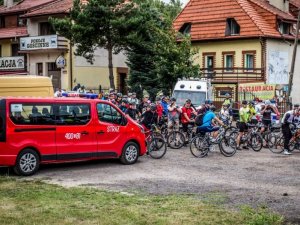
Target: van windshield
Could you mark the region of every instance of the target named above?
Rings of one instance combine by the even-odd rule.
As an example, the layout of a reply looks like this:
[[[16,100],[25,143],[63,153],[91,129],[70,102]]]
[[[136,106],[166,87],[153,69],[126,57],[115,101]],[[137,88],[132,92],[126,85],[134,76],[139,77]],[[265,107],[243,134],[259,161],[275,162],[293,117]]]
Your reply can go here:
[[[182,106],[185,104],[186,99],[191,99],[192,103],[194,106],[198,106],[204,103],[206,99],[206,92],[201,92],[185,91],[181,91],[175,90],[177,91],[174,91],[173,95],[176,99],[176,101],[177,105]]]

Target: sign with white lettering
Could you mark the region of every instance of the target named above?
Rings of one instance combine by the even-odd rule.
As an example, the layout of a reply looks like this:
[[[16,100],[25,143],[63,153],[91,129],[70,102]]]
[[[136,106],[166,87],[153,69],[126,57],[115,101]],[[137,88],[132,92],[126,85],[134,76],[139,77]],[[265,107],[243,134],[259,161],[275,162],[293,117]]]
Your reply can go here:
[[[24,56],[19,56],[15,57],[0,57],[0,70],[10,70],[23,69],[25,68],[24,63]]]
[[[20,38],[20,50],[29,50],[46,49],[57,48],[58,44],[57,43],[57,35],[48,35],[46,36],[40,36],[30,37]]]

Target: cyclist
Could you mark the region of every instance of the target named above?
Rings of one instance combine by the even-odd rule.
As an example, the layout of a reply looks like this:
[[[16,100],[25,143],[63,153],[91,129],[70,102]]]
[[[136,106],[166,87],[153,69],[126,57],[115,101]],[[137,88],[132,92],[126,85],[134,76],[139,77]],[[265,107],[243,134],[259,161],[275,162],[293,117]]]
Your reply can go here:
[[[220,119],[224,122],[222,123],[226,123],[226,125],[229,125],[231,120],[230,110],[229,109],[230,105],[226,104],[223,103],[222,107],[219,113],[219,115]]]
[[[166,116],[168,115],[168,105],[167,98],[164,96],[163,95],[161,102],[161,104],[163,108],[163,115]]]
[[[153,124],[157,124],[158,122],[158,116],[156,111],[157,109],[155,104],[153,103],[146,107],[146,111],[145,112],[142,116],[142,118],[141,123],[144,128],[146,131],[151,129],[151,125]]]
[[[194,121],[193,117],[197,115],[197,114],[193,107],[192,109],[192,104],[190,99],[187,99],[185,103],[183,108],[182,109],[181,120],[183,132],[186,134],[188,129],[188,125],[194,123]]]
[[[293,123],[298,111],[296,110],[292,110],[285,113],[282,119],[282,131],[284,138],[284,153],[285,155],[289,155],[293,154],[289,152],[289,144],[290,140],[292,137],[291,127],[289,126],[293,125]]]
[[[125,114],[128,114],[132,119],[136,120],[137,115],[138,111],[137,112],[136,106],[134,102],[129,102],[129,106],[125,112]]]
[[[249,108],[247,106],[247,101],[245,100],[242,101],[242,106],[239,111],[240,118],[239,125],[239,134],[236,140],[237,146],[237,150],[241,150],[240,145],[240,140],[242,136],[243,136],[246,131],[247,133],[248,128],[247,124],[249,120]],[[245,149],[248,149],[248,147],[246,146],[242,147]]]
[[[160,97],[156,97],[156,103],[155,103],[157,108],[158,120],[159,122],[162,117],[163,113],[163,108],[161,104],[161,100]]]
[[[122,99],[121,104],[120,103],[119,107],[121,110],[121,111],[125,113],[128,107],[127,106],[128,103],[126,99]]]
[[[232,108],[232,103],[233,105],[232,100],[230,97],[230,94],[228,93],[226,93],[225,96],[226,97],[223,103],[223,105],[230,105],[227,107]]]
[[[255,108],[255,103],[254,101],[250,101],[249,104],[249,122],[252,124],[257,124],[258,120],[256,116],[257,114],[257,112]]]
[[[215,121],[216,122],[222,126],[224,126],[224,123],[218,118],[216,116],[214,112],[216,109],[217,108],[213,105],[211,105],[209,109],[206,112],[203,117],[203,121],[202,125],[197,127],[197,133],[202,132],[206,133],[207,132],[214,132],[213,135],[214,140],[217,136],[218,134],[219,133],[215,131],[217,131],[221,128],[220,127],[215,125]]]
[[[264,125],[264,127],[262,127],[261,132],[263,133],[265,131],[265,127],[269,127],[271,124],[272,119],[271,115],[272,113],[276,113],[278,115],[279,113],[276,107],[272,106],[270,101],[268,100],[265,101],[265,106],[261,111],[262,118],[262,122]]]
[[[174,127],[177,132],[179,129],[179,117],[181,112],[182,112],[180,108],[176,104],[176,99],[173,97],[172,96],[170,105],[168,107],[168,131],[171,132],[173,127]]]
[[[147,95],[145,95],[142,102],[140,103],[138,107],[139,113],[141,115],[145,112],[147,107],[149,104],[149,96]]]

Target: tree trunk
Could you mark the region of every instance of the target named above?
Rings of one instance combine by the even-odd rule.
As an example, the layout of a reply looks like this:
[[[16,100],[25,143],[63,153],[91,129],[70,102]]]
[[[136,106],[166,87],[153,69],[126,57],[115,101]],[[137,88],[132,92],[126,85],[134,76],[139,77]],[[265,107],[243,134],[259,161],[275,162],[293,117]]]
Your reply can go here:
[[[108,47],[108,62],[109,72],[110,88],[111,88],[115,90],[114,78],[113,69],[113,61],[112,63],[113,58],[112,47],[110,47],[112,46]]]

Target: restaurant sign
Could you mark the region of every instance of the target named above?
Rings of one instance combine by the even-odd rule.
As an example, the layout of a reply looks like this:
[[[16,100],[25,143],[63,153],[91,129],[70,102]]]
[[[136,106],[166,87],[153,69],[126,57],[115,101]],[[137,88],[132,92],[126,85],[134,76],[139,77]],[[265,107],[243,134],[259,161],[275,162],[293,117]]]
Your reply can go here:
[[[275,87],[276,85],[260,83],[246,83],[242,84],[239,84],[238,89],[238,91],[241,96],[241,97],[245,95],[250,97],[253,98],[253,96],[257,97],[262,100],[269,100],[273,98],[275,94]]]
[[[48,49],[57,48],[58,44],[57,43],[57,35],[49,35],[45,36],[40,36],[30,37],[20,38],[20,50],[31,50],[44,49]]]
[[[19,56],[15,57],[0,57],[0,70],[14,70],[23,69],[25,68],[24,63],[24,56]]]

